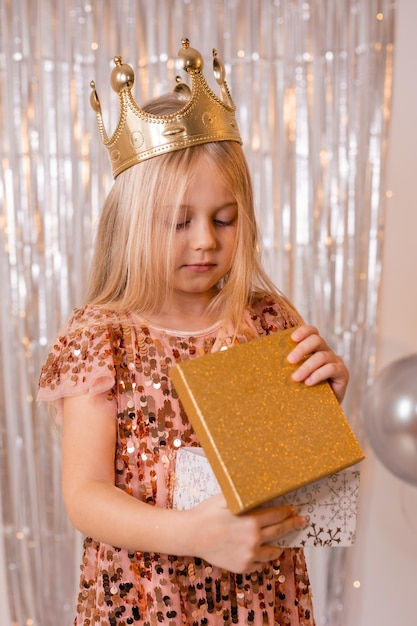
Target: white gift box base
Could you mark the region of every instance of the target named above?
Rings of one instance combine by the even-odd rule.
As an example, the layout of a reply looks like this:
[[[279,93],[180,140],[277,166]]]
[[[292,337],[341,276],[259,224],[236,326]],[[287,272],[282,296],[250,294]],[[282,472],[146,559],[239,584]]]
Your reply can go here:
[[[307,527],[299,531],[293,531],[273,542],[282,547],[345,547],[354,544],[357,513],[360,471],[353,469],[348,469],[298,489],[272,501],[270,505],[289,504],[294,506],[299,514],[305,516],[308,521]],[[173,507],[182,510],[193,508],[207,498],[217,494],[221,491],[210,464],[201,448],[185,448],[178,449],[177,456],[173,500]]]

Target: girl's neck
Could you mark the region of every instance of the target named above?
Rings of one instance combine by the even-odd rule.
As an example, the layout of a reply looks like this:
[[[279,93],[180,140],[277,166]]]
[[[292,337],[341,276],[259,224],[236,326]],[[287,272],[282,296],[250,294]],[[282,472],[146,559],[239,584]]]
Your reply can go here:
[[[148,316],[144,316],[146,320],[150,325],[154,325],[167,330],[186,331],[200,331],[215,325],[219,320],[211,316],[188,315],[184,314],[184,315],[172,312],[173,313]]]
[[[209,311],[207,303],[197,300],[192,300],[187,303],[182,302],[180,307],[175,301],[170,303],[159,313],[144,316],[149,323],[169,330],[188,331],[200,331],[209,328],[219,322],[219,318]]]

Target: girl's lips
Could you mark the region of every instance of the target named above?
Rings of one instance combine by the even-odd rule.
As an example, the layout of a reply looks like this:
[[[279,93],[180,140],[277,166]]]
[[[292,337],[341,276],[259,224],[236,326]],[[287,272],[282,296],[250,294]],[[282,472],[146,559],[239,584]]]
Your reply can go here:
[[[213,263],[197,263],[195,264],[187,264],[183,266],[184,268],[192,270],[190,271],[201,272],[206,272],[213,268],[216,265]]]

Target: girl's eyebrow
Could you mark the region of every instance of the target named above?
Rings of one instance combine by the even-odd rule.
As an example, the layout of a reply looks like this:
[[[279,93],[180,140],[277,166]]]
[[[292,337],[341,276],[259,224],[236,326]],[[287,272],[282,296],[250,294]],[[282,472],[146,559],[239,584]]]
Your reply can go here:
[[[226,202],[223,204],[216,207],[214,207],[216,211],[219,211],[226,208],[237,208],[238,204],[237,201],[233,200],[234,201]],[[182,210],[186,210],[194,208],[193,207],[193,205],[183,204],[181,204],[179,208]]]

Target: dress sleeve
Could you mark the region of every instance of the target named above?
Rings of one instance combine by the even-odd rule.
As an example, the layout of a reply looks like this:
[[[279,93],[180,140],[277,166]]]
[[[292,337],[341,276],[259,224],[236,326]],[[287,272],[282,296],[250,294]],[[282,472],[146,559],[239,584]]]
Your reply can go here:
[[[45,363],[42,367],[39,384],[38,399],[52,404],[56,407],[58,422],[62,416],[63,402],[64,398],[85,393],[95,396],[107,393],[106,398],[111,401],[115,399],[115,373],[112,326],[107,322],[104,314],[93,314],[90,306],[75,311],[65,330],[57,339],[51,348]]]
[[[251,312],[251,322],[259,336],[267,335],[284,329],[296,326],[302,323],[301,317],[288,301],[285,298],[279,299],[269,296],[262,296],[254,300]]]

